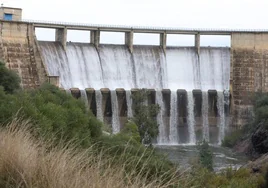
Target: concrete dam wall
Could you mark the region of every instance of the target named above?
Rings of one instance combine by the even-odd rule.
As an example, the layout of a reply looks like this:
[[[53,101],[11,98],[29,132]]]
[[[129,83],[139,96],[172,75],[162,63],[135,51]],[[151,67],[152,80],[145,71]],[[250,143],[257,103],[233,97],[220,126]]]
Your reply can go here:
[[[267,91],[267,67],[268,35],[266,31],[179,30],[158,29],[152,28],[127,28],[71,25],[32,22],[10,21],[1,21],[0,56],[9,68],[15,70],[21,76],[23,89],[35,87],[47,81],[58,85],[78,98],[83,98],[88,106],[99,119],[111,125],[114,133],[118,132],[129,117],[133,116],[131,105],[132,101],[130,96],[138,88],[149,88],[148,103],[159,104],[161,111],[156,118],[159,125],[159,136],[157,140],[157,144],[194,144],[199,140],[205,139],[213,143],[220,143],[226,132],[232,128],[243,125],[252,113],[252,94],[257,91]],[[200,47],[200,38],[201,34],[229,34],[231,38],[231,48]],[[195,35],[195,47],[166,47],[166,35],[170,33],[185,33]],[[160,33],[160,46],[143,46],[133,45],[133,32]],[[113,45],[99,44],[100,30],[109,31],[120,31],[126,33],[125,45]],[[91,30],[91,44],[74,43],[66,42],[67,28]],[[56,28],[56,42],[37,41],[35,35],[35,27]]]

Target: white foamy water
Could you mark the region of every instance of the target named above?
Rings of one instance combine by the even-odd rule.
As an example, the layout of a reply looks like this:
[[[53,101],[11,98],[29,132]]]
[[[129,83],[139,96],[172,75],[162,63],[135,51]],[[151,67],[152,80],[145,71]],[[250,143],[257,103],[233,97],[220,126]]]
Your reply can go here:
[[[120,132],[120,123],[119,119],[118,106],[118,102],[117,95],[115,90],[112,90],[111,92],[111,96],[112,112],[112,128],[113,134],[115,134],[119,132]]]
[[[166,75],[166,65],[164,53],[162,51],[159,47],[137,46],[135,46],[133,52],[133,57],[135,64],[136,80],[138,88],[145,88],[160,89],[165,88],[167,84]]]
[[[214,89],[218,91],[222,91],[226,89],[228,90],[229,88],[230,72],[230,52],[228,48],[201,48],[200,55],[200,70],[201,86],[203,91],[206,91],[210,89]]]
[[[104,85],[102,75],[100,59],[99,60],[98,53],[93,45],[81,44],[69,43],[68,42],[66,50],[67,48],[66,54],[68,59],[67,63],[70,70],[71,70],[72,74],[69,75],[73,88],[74,86],[81,89],[88,88],[92,88],[99,89],[104,87]]]
[[[132,59],[131,60],[131,55],[128,50],[125,46],[111,45],[107,45],[105,46],[100,46],[99,51],[99,53],[102,65],[102,71],[104,86],[113,90],[117,88],[123,88],[127,90],[131,89],[136,87],[135,78],[135,71]]]
[[[165,106],[163,102],[162,92],[161,90],[157,90],[156,93],[156,104],[158,104],[160,108],[160,110],[157,116],[157,121],[159,128],[158,127],[159,131],[158,138],[157,137],[158,144],[168,144],[168,137],[166,131],[166,126],[163,120],[163,118],[165,111]]]
[[[52,42],[41,42],[40,45],[43,56],[48,72],[50,76],[58,76],[60,77],[59,82],[62,88],[68,89],[74,86],[70,78],[70,75],[73,74],[73,73],[68,65],[68,59],[65,52],[62,47],[62,46],[56,43]]]
[[[128,118],[132,118],[133,116],[132,104],[131,91],[130,90],[126,90],[126,94],[127,108],[127,116]]]
[[[97,116],[97,120],[98,119],[103,122],[104,119],[103,114],[103,109],[102,104],[103,106],[102,101],[102,94],[100,90],[96,90],[95,92],[96,100]]]
[[[87,110],[89,110],[89,106],[88,99],[87,95],[86,90],[80,90],[81,94],[81,99],[85,102],[85,106]]]
[[[209,141],[209,129],[208,114],[208,93],[204,91],[202,93],[202,117],[203,123],[202,121],[203,129],[203,140],[207,141],[208,143]]]
[[[224,104],[224,96],[223,92],[219,92],[218,90],[217,95],[217,102],[218,116],[218,120],[217,125],[219,128],[219,141],[218,139],[219,144],[221,144],[223,139],[224,139],[225,133],[225,121]]]
[[[173,91],[171,92],[170,109],[170,122],[169,141],[170,144],[175,145],[179,143],[178,130],[178,108],[177,91]]]
[[[167,49],[166,54],[167,64],[168,84],[168,88],[172,90],[183,89],[187,91],[191,91],[194,89],[200,89],[200,83],[198,62],[198,58],[194,48],[169,48],[171,49]]]
[[[188,91],[187,94],[187,120],[189,136],[189,144],[196,144],[196,139],[195,128],[195,124],[194,107],[194,102],[193,93],[190,91]]]

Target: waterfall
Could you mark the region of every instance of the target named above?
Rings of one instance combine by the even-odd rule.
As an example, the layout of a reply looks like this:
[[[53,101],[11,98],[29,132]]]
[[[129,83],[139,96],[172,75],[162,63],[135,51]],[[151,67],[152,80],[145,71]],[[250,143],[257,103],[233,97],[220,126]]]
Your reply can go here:
[[[162,92],[161,90],[157,90],[156,93],[156,104],[157,104],[160,106],[160,110],[157,116],[157,121],[159,128],[158,127],[159,131],[159,132],[158,136],[157,141],[158,144],[163,145],[168,143],[166,132],[166,128],[165,124],[163,120],[163,118],[165,111],[165,107],[163,101]]]
[[[117,95],[115,90],[113,90],[111,91],[111,95],[112,111],[112,128],[113,134],[115,134],[119,132],[120,130],[120,123],[118,109],[118,104]]]
[[[195,122],[194,109],[194,100],[192,91],[188,91],[187,94],[187,121],[188,125],[189,139],[189,144],[196,144],[195,126]]]
[[[224,139],[225,133],[225,121],[224,104],[224,96],[223,92],[219,91],[217,93],[217,104],[218,114],[218,118],[217,125],[219,129],[219,139],[218,141],[220,145],[223,139]]]
[[[178,105],[177,95],[177,91],[173,91],[171,92],[170,109],[170,122],[169,141],[170,144],[177,144],[179,143],[178,130],[178,108],[177,103]]]
[[[166,71],[162,71],[166,69],[165,55],[163,52],[160,47],[154,46],[148,47],[150,46],[134,46],[133,55],[133,59],[135,63],[136,80],[137,86],[138,88],[157,89],[161,89],[166,85],[165,81],[166,75],[163,75],[167,72]]]
[[[126,95],[127,109],[127,116],[128,118],[132,118],[133,116],[132,105],[131,90],[126,90]]]
[[[86,90],[80,90],[81,95],[81,99],[83,100],[85,104],[86,110],[89,110],[89,104],[87,95]]]
[[[95,92],[96,100],[97,115],[97,119],[98,119],[103,122],[104,120],[103,114],[102,103],[102,94],[100,90],[96,90]]]
[[[202,117],[203,123],[202,121],[203,127],[203,140],[207,141],[208,143],[209,141],[209,129],[208,114],[208,92],[204,91],[202,93]]]
[[[199,67],[195,65],[199,65],[198,61],[198,57],[194,48],[183,48],[174,47],[170,48],[167,48],[166,53],[167,68],[168,86],[170,90],[184,89],[188,91],[195,89],[200,89],[200,80],[199,71],[198,73]]]
[[[229,115],[230,99],[230,95],[229,90],[225,90],[223,91],[224,97],[224,108],[226,109],[225,113],[226,111],[225,116],[225,129],[226,131],[229,130],[230,119]]]

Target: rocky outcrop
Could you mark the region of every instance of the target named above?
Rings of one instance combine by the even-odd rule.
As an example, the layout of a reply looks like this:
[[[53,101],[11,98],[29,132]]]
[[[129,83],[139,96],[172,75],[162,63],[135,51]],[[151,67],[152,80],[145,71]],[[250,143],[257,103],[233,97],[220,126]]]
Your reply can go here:
[[[259,123],[256,129],[253,133],[251,137],[251,141],[252,145],[253,148],[257,155],[258,154],[264,154],[268,152],[268,129],[265,127],[267,126],[266,123]]]

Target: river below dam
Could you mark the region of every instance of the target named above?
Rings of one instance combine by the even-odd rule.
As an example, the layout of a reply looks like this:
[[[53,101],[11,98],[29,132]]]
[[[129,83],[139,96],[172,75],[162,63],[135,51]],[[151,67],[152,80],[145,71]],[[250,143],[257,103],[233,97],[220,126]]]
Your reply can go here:
[[[199,152],[197,146],[182,146],[184,145],[171,146],[155,145],[156,150],[161,153],[167,156],[168,159],[177,164],[182,168],[186,168],[191,166],[191,161],[195,160],[199,156]],[[232,167],[233,169],[237,169],[239,168],[248,162],[248,159],[246,155],[236,153],[231,150],[230,149],[218,146],[211,146],[210,148],[213,154],[213,167],[216,172],[220,170],[225,168]]]

